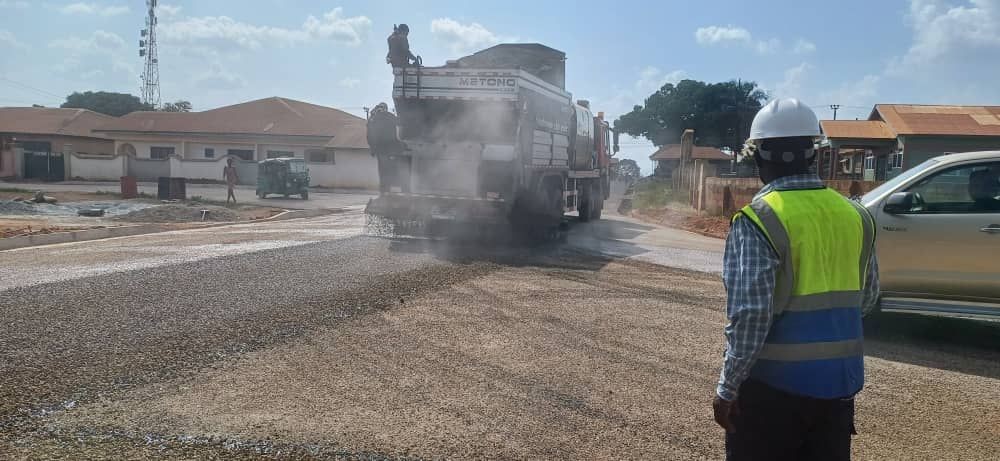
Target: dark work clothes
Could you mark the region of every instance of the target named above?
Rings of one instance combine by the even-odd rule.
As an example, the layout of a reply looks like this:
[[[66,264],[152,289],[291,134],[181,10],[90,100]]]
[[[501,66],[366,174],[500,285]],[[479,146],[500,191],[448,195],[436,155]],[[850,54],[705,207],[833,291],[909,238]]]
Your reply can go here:
[[[402,151],[402,143],[398,140],[397,133],[397,117],[390,112],[384,111],[376,111],[370,116],[367,126],[367,139],[371,153],[376,156],[398,153]]]
[[[411,61],[416,62],[417,58],[411,53],[407,37],[401,33],[395,32],[388,37],[388,54],[387,58],[390,64],[394,67],[405,67],[409,66]]]
[[[726,433],[726,461],[787,461],[795,460],[824,461],[850,461],[851,438],[854,433],[854,399],[818,399],[790,394],[753,380],[748,380],[741,385],[737,400],[740,414],[734,418],[736,433]]]

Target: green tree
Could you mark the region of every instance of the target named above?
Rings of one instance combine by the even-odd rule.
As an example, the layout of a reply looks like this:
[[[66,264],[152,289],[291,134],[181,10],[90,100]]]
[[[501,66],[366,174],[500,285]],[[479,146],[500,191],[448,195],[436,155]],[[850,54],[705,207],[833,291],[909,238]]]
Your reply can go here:
[[[97,92],[87,91],[82,93],[75,92],[67,97],[66,102],[61,105],[62,108],[79,108],[86,109],[112,116],[121,116],[136,111],[153,109],[150,105],[142,103],[138,97],[129,94],[99,91]]]
[[[637,179],[641,177],[641,172],[640,168],[635,160],[622,158],[619,161],[616,173],[616,179]]]
[[[635,105],[633,110],[615,121],[615,128],[633,136],[642,136],[659,146],[678,143],[684,129],[695,129],[695,144],[706,146],[740,148],[748,135],[753,116],[767,98],[767,94],[756,86],[756,82],[734,81],[708,84],[704,82],[692,80],[684,80],[675,85],[668,83],[647,98],[642,105]]]
[[[160,110],[166,112],[190,112],[192,109],[192,105],[189,101],[183,100],[179,100],[173,103],[168,103],[164,104]]]

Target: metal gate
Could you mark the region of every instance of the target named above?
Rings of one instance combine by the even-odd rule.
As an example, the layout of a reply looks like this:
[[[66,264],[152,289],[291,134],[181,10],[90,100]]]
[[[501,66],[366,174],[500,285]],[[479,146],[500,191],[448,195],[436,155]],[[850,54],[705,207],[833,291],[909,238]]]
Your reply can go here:
[[[37,179],[47,181],[63,181],[65,178],[65,173],[64,154],[56,152],[51,152],[51,143],[45,142],[24,142],[22,146],[24,158],[24,178],[29,179]]]

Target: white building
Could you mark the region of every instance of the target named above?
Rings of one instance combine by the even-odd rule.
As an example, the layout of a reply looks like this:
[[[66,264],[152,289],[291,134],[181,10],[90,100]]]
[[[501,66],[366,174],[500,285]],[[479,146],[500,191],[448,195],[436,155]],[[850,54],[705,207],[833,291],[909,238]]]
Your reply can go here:
[[[114,168],[82,164],[94,160],[74,158],[70,168],[78,172],[88,171],[91,176],[83,179],[117,179],[117,175],[128,174],[143,180],[153,180],[162,176],[182,177],[193,179],[221,180],[223,168],[228,158],[235,159],[243,182],[253,183],[256,179],[256,162],[267,158],[288,157],[304,158],[307,162],[313,186],[378,189],[377,164],[366,146],[366,120],[336,109],[278,97],[272,97],[200,112],[179,113],[161,112],[134,112],[113,120],[93,130],[96,135],[114,140]],[[99,177],[104,171],[109,177]]]

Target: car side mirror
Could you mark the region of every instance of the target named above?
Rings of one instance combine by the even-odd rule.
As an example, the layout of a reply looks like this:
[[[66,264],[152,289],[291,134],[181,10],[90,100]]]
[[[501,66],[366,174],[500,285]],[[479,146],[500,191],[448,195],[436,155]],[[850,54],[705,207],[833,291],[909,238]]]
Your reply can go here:
[[[889,214],[899,214],[909,212],[913,210],[914,206],[918,201],[917,195],[913,192],[901,192],[890,195],[884,206],[883,211]]]

